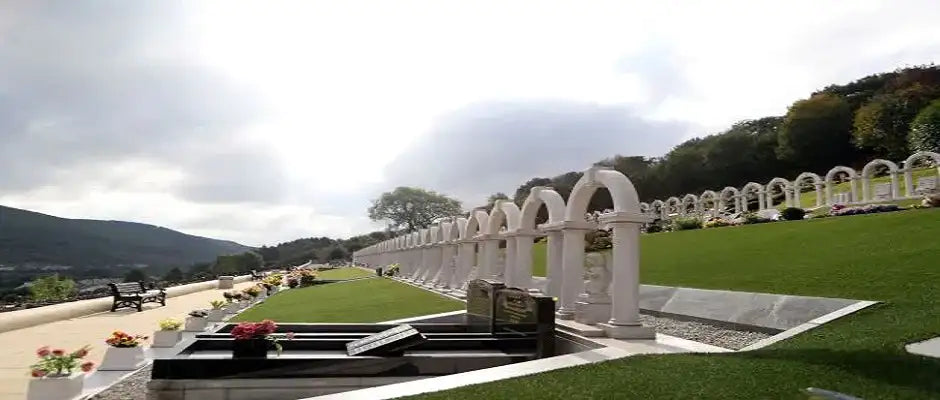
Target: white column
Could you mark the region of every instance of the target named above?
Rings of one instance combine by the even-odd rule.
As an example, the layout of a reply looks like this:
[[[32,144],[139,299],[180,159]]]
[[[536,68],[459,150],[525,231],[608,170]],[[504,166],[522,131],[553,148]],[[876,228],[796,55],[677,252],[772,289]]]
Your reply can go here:
[[[515,280],[518,286],[525,288],[532,288],[532,252],[534,241],[534,233],[524,232],[517,232],[516,241],[516,250]]]
[[[482,243],[482,259],[477,267],[480,271],[479,276],[483,278],[495,278],[496,273],[495,269],[498,259],[498,240],[484,236]]]
[[[891,186],[891,195],[893,200],[899,199],[900,195],[899,188],[899,183],[898,176],[897,172],[890,172]]]
[[[457,279],[455,279],[454,287],[460,289],[469,277],[469,275],[476,257],[476,245],[474,241],[465,240],[460,243],[458,249],[458,256]]]
[[[904,174],[905,188],[905,197],[912,197],[914,188],[913,187],[913,182],[912,171],[909,166],[904,166],[906,167],[901,170]]]
[[[548,281],[548,295],[555,297],[560,297],[562,288],[563,276],[563,251],[564,245],[562,232],[557,230],[547,232],[547,242],[546,273]]]
[[[584,242],[587,222],[579,222],[565,221],[562,229],[563,241],[563,262],[562,267],[563,271],[562,292],[560,298],[560,306],[557,312],[557,317],[561,319],[574,319],[575,305],[582,283],[584,264]]]
[[[505,283],[508,287],[523,287],[517,278],[516,266],[517,262],[517,253],[516,249],[517,245],[515,236],[512,233],[504,235],[506,243],[504,262],[504,268],[503,275]]]
[[[639,233],[641,216],[633,216],[624,214],[614,215],[608,219],[609,225],[613,231],[613,253],[612,282],[610,287],[611,303],[611,317],[607,324],[601,324],[609,337],[623,339],[655,339],[655,333],[653,329],[642,326],[639,320],[639,270],[640,258]]]
[[[448,243],[441,248],[442,257],[441,262],[441,270],[438,281],[436,282],[436,286],[440,288],[449,288],[454,272],[453,263],[456,250],[456,245]]]

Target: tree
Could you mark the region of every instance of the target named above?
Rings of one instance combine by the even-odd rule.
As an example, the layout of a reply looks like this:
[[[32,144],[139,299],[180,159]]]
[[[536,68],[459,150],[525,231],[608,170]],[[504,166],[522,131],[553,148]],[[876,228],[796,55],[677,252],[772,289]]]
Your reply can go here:
[[[385,220],[390,221],[393,228],[402,229],[406,232],[412,232],[418,229],[425,228],[438,218],[453,216],[461,212],[460,202],[456,200],[435,192],[413,187],[399,187],[390,192],[383,193],[378,199],[373,200],[373,204],[368,210],[369,218],[375,221]]]
[[[169,282],[181,282],[184,278],[182,270],[178,267],[174,267],[168,271],[164,276],[163,280]]]
[[[552,184],[552,180],[549,178],[536,177],[531,179],[516,189],[513,199],[514,202],[521,207],[526,199],[530,194],[531,188],[538,186],[549,186]]]
[[[124,278],[124,282],[137,282],[146,281],[147,277],[143,270],[138,268],[133,268],[126,273]]]
[[[348,253],[344,248],[340,247],[334,247],[329,252],[327,257],[329,261],[338,260],[344,260],[348,258]]]
[[[808,99],[800,100],[792,104],[785,117],[781,133],[778,137],[778,156],[795,164],[808,171],[823,171],[835,165],[853,162],[854,150],[851,146],[850,139],[853,116],[848,103],[839,96],[831,94],[816,94]]]
[[[57,274],[37,278],[31,282],[29,288],[32,299],[41,301],[66,300],[75,293],[75,283],[72,279],[61,277]]]
[[[511,200],[506,194],[501,192],[497,192],[489,196],[487,200],[487,204],[484,207],[489,214],[492,211],[495,205],[496,201],[501,200]]]
[[[914,151],[940,151],[940,99],[936,99],[919,112],[911,124],[909,143],[910,149]]]

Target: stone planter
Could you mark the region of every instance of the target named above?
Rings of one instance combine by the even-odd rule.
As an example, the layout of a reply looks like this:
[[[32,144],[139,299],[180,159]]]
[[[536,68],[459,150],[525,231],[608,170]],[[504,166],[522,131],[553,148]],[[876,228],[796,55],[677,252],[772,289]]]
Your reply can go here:
[[[173,347],[182,340],[182,332],[177,330],[167,331],[169,330],[161,330],[154,332],[152,347],[157,348],[164,348]]]
[[[265,339],[251,339],[247,340],[233,340],[233,351],[232,358],[267,358],[267,352],[272,348],[272,343]]]
[[[227,314],[224,309],[213,309],[208,311],[207,322],[221,322]]]
[[[186,317],[184,330],[192,332],[200,332],[205,330],[208,326],[208,322],[207,318],[188,316],[190,317]]]
[[[31,379],[28,386],[26,400],[72,399],[82,394],[84,379],[84,374],[80,373],[74,373],[68,376],[58,377],[44,377]]]
[[[223,309],[226,314],[233,314],[237,312],[240,308],[240,304],[237,302],[231,302],[222,307],[224,308]]]
[[[123,348],[111,347],[108,348],[100,365],[97,369],[100,371],[133,371],[138,369],[146,364],[146,360],[143,347],[136,347]]]

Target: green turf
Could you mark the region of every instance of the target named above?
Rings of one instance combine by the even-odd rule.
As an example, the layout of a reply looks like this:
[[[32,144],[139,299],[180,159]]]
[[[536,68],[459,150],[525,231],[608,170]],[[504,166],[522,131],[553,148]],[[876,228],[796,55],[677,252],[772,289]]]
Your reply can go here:
[[[641,278],[644,283],[722,289],[878,300],[885,302],[759,351],[716,355],[694,355],[640,356],[419,396],[428,399],[606,399],[655,398],[800,399],[800,389],[814,386],[851,394],[867,399],[940,398],[940,361],[906,354],[904,344],[940,335],[940,210],[930,209],[886,213],[644,235],[641,240]]]
[[[368,271],[360,268],[352,267],[344,267],[335,269],[323,270],[318,271],[317,279],[334,280],[341,280],[358,278],[376,276],[376,273],[372,271]]]
[[[255,321],[270,319],[279,322],[376,322],[464,309],[463,303],[417,288],[385,278],[376,278],[348,282],[327,284],[288,290],[274,295],[257,305],[236,316],[233,321]]]

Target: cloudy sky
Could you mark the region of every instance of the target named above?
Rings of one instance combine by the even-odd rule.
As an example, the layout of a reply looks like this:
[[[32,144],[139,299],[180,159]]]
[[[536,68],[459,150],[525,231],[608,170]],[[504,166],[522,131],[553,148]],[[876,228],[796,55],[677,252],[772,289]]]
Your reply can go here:
[[[784,113],[788,104],[830,83],[850,81],[867,74],[940,60],[940,7],[935,0],[823,2],[815,1],[562,2],[530,1],[182,1],[0,0],[0,204],[68,217],[140,221],[196,234],[260,245],[310,236],[349,236],[381,227],[364,216],[370,199],[398,185],[418,185],[458,197],[469,206],[482,204],[493,191],[513,192],[527,178],[583,169],[596,160],[613,154],[660,155],[686,138],[717,132],[737,120]]]

